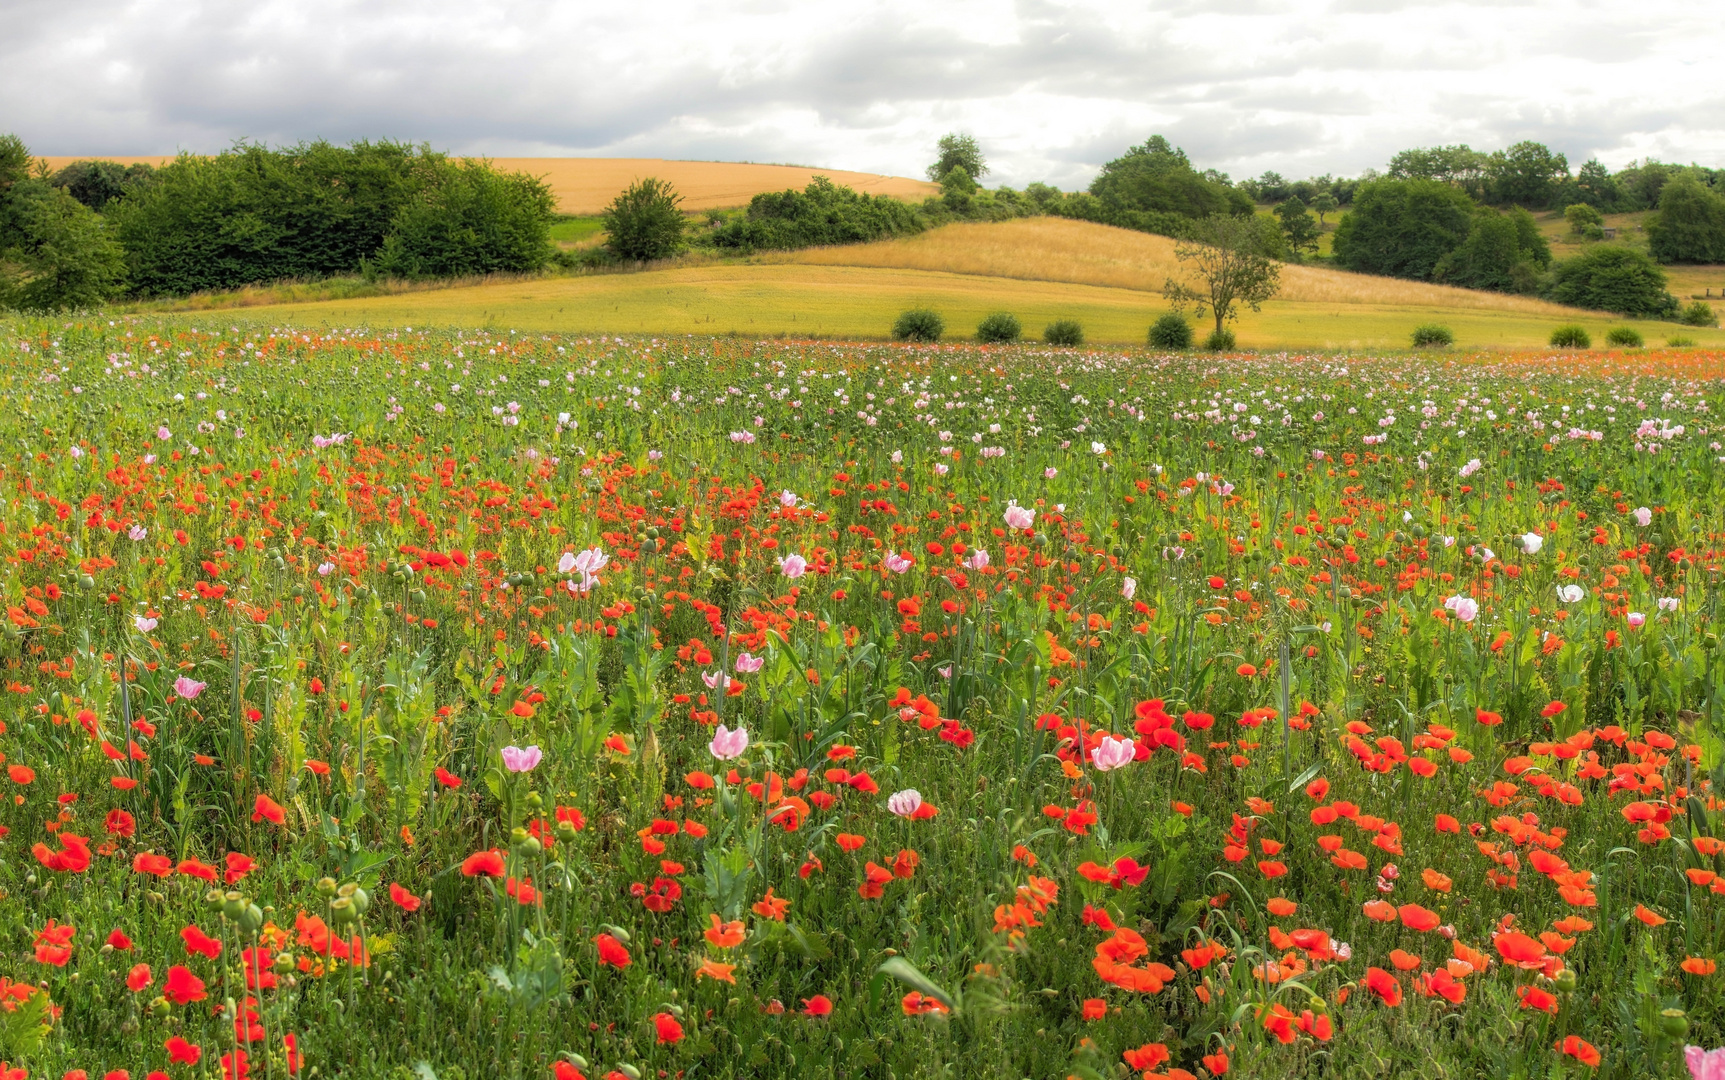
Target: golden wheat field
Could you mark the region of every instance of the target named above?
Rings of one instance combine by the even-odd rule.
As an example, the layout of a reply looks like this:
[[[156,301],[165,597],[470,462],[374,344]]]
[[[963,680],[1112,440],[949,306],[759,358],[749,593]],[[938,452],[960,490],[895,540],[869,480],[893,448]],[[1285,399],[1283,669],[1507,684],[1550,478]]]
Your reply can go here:
[[[862,245],[816,249],[788,254],[785,261],[821,265],[864,266],[905,270],[925,270],[1027,280],[1067,282],[1158,293],[1169,276],[1181,274],[1172,238],[1063,218],[1039,217],[996,223],[957,223],[910,237]],[[1572,313],[1562,306],[1523,297],[1357,274],[1333,269],[1291,265],[1283,267],[1279,301],[1474,309],[1559,317]]]
[[[684,210],[701,210],[742,206],[757,193],[804,187],[819,174],[861,192],[915,201],[940,191],[937,185],[920,180],[869,173],[791,165],[670,160],[646,158],[492,158],[491,163],[502,171],[523,172],[546,180],[562,214],[595,215],[634,180],[653,176],[669,182],[683,197]],[[143,163],[160,166],[173,157],[97,156],[123,164]],[[38,158],[52,171],[82,158],[58,156]]]

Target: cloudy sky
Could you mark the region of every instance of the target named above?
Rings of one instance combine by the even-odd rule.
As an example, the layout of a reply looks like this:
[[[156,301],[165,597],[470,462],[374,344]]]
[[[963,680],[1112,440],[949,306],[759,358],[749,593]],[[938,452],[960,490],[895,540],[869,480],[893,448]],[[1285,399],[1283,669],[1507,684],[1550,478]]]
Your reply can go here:
[[[1458,142],[1489,150],[1532,137],[1566,153],[1574,166],[1595,155],[1614,168],[1644,156],[1725,166],[1725,22],[1708,2],[1548,0],[1444,3],[1439,0],[1143,0],[1115,3],[1086,0],[656,0],[652,2],[503,0],[0,0],[0,131],[14,131],[40,154],[146,154],[217,150],[242,137],[265,140],[396,138],[492,156],[632,156],[782,162],[919,176],[942,132],[975,133],[994,167],[987,181],[1018,185],[1041,179],[1075,189],[1125,147],[1162,132],[1199,163],[1242,177],[1274,168],[1289,177],[1381,167],[1398,148]]]

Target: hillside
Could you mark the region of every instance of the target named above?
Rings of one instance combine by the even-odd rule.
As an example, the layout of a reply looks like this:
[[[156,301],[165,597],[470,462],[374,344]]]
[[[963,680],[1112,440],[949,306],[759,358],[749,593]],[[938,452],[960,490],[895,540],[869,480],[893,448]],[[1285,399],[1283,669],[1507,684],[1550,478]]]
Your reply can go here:
[[[1180,275],[1174,239],[1070,219],[1039,217],[998,223],[954,224],[911,237],[864,245],[818,249],[789,254],[786,260],[805,264],[937,271],[1023,280],[1065,282],[1158,293],[1168,277]],[[1490,310],[1556,317],[1569,315],[1568,308],[1529,298],[1350,273],[1329,268],[1289,265],[1283,268],[1279,301],[1388,305]]]
[[[821,175],[865,193],[914,200],[938,193],[938,186],[925,181],[860,172],[787,165],[624,158],[492,158],[492,164],[500,170],[524,172],[547,180],[561,213],[575,215],[596,214],[635,179],[653,176],[668,181],[684,196],[683,209],[700,210],[742,206],[757,193],[805,187],[814,176]],[[173,157],[115,157],[103,157],[123,164],[144,163],[161,166]],[[57,156],[38,158],[54,171],[81,157]]]
[[[1148,324],[1168,308],[1159,288],[1178,267],[1171,239],[1086,223],[1043,217],[992,224],[954,224],[895,241],[760,256],[744,261],[696,261],[658,269],[406,291],[389,295],[232,308],[223,317],[347,326],[451,325],[598,333],[783,335],[797,337],[880,338],[903,309],[922,305],[943,313],[950,337],[969,337],[982,316],[1002,310],[1016,314],[1031,337],[1056,318],[1078,318],[1092,343],[1142,343]],[[1521,297],[1367,276],[1316,267],[1287,266],[1282,294],[1235,324],[1242,348],[1405,348],[1413,326],[1436,321],[1451,326],[1461,347],[1542,347],[1554,326],[1577,321],[1599,339],[1622,320]],[[1680,333],[1707,347],[1725,347],[1725,332],[1641,322],[1649,345]]]

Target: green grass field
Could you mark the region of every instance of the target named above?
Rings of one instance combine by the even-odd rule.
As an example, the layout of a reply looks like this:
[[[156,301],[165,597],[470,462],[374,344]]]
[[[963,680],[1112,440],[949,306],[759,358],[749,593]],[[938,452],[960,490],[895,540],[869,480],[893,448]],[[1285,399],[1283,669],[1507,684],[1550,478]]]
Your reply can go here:
[[[340,326],[445,325],[567,332],[776,335],[867,339],[886,336],[898,312],[923,305],[943,313],[951,337],[969,337],[983,315],[1001,310],[1015,312],[1031,335],[1056,318],[1076,318],[1093,343],[1141,343],[1151,321],[1168,308],[1160,295],[1135,289],[871,267],[752,264],[718,264],[632,273],[530,281],[349,300],[258,307],[233,311],[232,317],[275,323]],[[1235,329],[1243,349],[1404,347],[1414,326],[1435,320],[1452,327],[1460,347],[1536,347],[1544,344],[1552,328],[1562,321],[1579,322],[1601,341],[1606,330],[1623,322],[1594,313],[1576,313],[1573,319],[1511,311],[1337,302],[1272,301],[1258,314],[1246,312]],[[1682,333],[1706,348],[1725,346],[1725,332],[1686,328],[1664,323],[1638,323],[1650,345]]]

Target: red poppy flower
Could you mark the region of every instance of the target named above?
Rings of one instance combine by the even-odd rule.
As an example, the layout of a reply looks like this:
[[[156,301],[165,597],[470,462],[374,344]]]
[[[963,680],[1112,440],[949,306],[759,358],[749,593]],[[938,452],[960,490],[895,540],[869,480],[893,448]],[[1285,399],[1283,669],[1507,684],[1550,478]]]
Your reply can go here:
[[[808,999],[804,999],[802,1013],[807,1016],[815,1018],[824,1018],[830,1016],[833,1011],[833,1002],[824,995],[817,995]]]
[[[168,1051],[170,1062],[190,1064],[195,1065],[200,1060],[202,1051],[200,1046],[188,1042],[181,1036],[176,1035],[168,1038],[164,1044],[164,1048]]]
[[[504,876],[506,872],[504,856],[497,848],[469,855],[462,863],[461,872],[468,877],[483,875],[495,878]]]
[[[608,933],[601,933],[594,938],[598,953],[600,963],[621,969],[629,966],[632,961],[629,953],[622,943]]]
[[[172,965],[164,985],[164,995],[177,1004],[184,1005],[192,1002],[206,1000],[205,983],[188,969],[179,965]]]
[[[255,822],[267,820],[274,824],[281,825],[285,823],[285,809],[267,794],[259,793],[256,798],[252,819]]]
[[[392,882],[389,887],[389,894],[393,902],[405,911],[411,913],[418,911],[422,903],[422,899],[399,884]]]
[[[662,1012],[657,1014],[652,1018],[655,1028],[658,1043],[662,1044],[679,1042],[685,1035],[682,1026],[671,1013]]]

